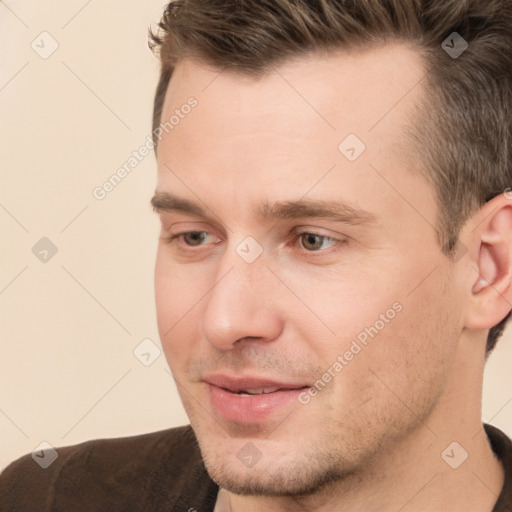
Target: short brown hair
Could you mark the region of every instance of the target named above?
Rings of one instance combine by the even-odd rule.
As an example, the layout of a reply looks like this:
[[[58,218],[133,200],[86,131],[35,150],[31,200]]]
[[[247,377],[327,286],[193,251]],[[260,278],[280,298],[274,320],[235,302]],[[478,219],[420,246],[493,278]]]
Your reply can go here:
[[[334,51],[341,48],[357,48],[390,41],[401,41],[421,52],[426,70],[424,98],[410,130],[410,137],[424,165],[422,170],[436,191],[439,209],[437,231],[441,248],[448,256],[456,249],[460,230],[470,215],[487,201],[505,191],[512,183],[512,0],[174,0],[167,5],[157,33],[150,30],[150,47],[158,52],[161,62],[161,72],[154,103],[153,130],[159,125],[167,87],[176,63],[187,57],[220,69],[257,76],[290,58],[314,52]],[[455,32],[469,45],[458,58],[448,54],[441,44]],[[486,353],[492,351],[511,313],[489,331]]]

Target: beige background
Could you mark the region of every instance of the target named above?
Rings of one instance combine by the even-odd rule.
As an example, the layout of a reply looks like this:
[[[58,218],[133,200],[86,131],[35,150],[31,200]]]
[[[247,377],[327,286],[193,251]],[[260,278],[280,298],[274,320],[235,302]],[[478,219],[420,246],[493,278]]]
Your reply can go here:
[[[155,160],[151,153],[101,202],[93,197],[92,190],[106,181],[145,141],[151,130],[151,107],[159,66],[147,47],[147,28],[160,18],[164,0],[80,0],[44,1],[3,0],[0,4],[0,152],[2,183],[0,199],[1,246],[0,295],[2,335],[0,359],[0,468],[45,441],[56,447],[89,439],[130,435],[188,423],[162,355],[146,367],[132,353],[142,340],[148,338],[159,344],[156,326],[152,276],[158,230],[157,220],[148,206],[155,184]],[[485,383],[483,417],[512,435],[512,336],[509,330],[488,364]],[[31,248],[44,236],[59,248],[57,254],[45,263],[36,258]],[[43,54],[51,49],[54,38],[59,48],[44,60],[30,45]]]

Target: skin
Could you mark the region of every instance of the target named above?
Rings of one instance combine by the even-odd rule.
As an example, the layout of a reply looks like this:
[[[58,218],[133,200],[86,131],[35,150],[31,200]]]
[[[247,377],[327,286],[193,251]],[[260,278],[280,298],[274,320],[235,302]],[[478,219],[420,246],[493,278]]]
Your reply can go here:
[[[218,510],[245,511],[438,511],[440,507],[453,511],[491,511],[503,484],[503,469],[493,456],[481,424],[481,393],[487,330],[507,314],[510,300],[511,208],[503,194],[475,212],[459,236],[468,250],[461,258],[451,259],[441,252],[435,229],[438,209],[434,192],[420,172],[421,163],[406,143],[406,127],[423,92],[420,80],[425,73],[418,54],[402,45],[389,45],[364,51],[342,51],[329,55],[303,57],[272,70],[258,79],[213,69],[194,61],[179,62],[169,86],[162,118],[166,119],[193,95],[199,105],[160,141],[156,193],[169,193],[193,202],[205,209],[205,215],[169,210],[159,210],[162,226],[155,271],[156,304],[162,345],[210,475],[220,486]],[[204,377],[212,372],[265,377],[313,385],[361,333],[397,302],[403,309],[306,405],[295,402],[260,422],[250,424],[224,420],[211,405]],[[372,215],[373,223],[340,222],[323,216],[280,220],[260,218],[255,211],[262,204],[303,198],[343,203]],[[367,150],[352,163],[337,148],[350,132],[364,141]],[[456,471],[443,460],[442,452],[455,440],[470,456]],[[253,263],[246,263],[235,250],[248,235],[254,238],[264,251]],[[236,455],[250,441],[261,452],[261,459],[250,469]],[[195,231],[207,233],[197,246],[189,236],[167,237]],[[299,236],[300,232],[314,233],[326,238]]]

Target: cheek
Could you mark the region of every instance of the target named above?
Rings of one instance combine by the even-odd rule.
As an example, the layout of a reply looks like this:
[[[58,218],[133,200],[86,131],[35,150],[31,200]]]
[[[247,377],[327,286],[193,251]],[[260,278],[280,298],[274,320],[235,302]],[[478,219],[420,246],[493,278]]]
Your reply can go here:
[[[401,313],[400,295],[389,271],[380,273],[374,264],[370,270],[347,264],[338,266],[337,270],[316,269],[305,271],[299,268],[293,276],[291,269],[283,273],[285,282],[293,283],[293,291],[299,302],[293,297],[289,298],[290,303],[286,313],[293,319],[291,323],[300,329],[303,338],[310,341],[310,349],[323,359],[327,357],[331,360],[351,349],[353,341],[357,341],[363,349],[373,338],[380,338]],[[354,345],[353,349],[356,353],[359,349]]]
[[[177,360],[180,353],[190,348],[190,321],[196,312],[194,305],[198,302],[196,288],[182,268],[172,265],[166,257],[163,250],[159,249],[157,256],[155,268],[155,298],[158,328],[163,349],[170,366]]]
[[[450,281],[447,275],[445,280],[437,276],[429,282],[424,283],[412,293],[404,291],[401,295],[400,302],[403,308],[368,344],[358,357],[358,366],[354,365],[354,372],[348,371],[347,375],[352,375],[355,384],[354,391],[367,389],[366,400],[376,400],[388,407],[403,409],[405,404],[413,410],[421,411],[426,410],[438,400],[449,378],[460,332],[458,313],[452,309],[453,305],[448,287],[444,284]]]
[[[337,396],[335,402],[360,406],[364,403],[375,404],[377,399],[383,403],[421,401],[421,396],[434,397],[448,377],[461,325],[460,313],[455,309],[450,274],[441,266],[426,280],[422,282],[428,271],[428,265],[421,265],[426,271],[403,264],[400,273],[380,272],[352,275],[317,284],[308,279],[297,280],[297,294],[306,297],[309,310],[294,311],[294,322],[301,330],[299,338],[307,340],[309,353],[323,368],[324,374],[319,376],[329,381],[335,380],[335,385],[328,385]],[[313,319],[306,322],[306,317]]]
[[[181,295],[181,290],[177,290],[176,281],[172,271],[172,267],[166,262],[161,249],[159,249],[157,255],[155,269],[155,279],[154,283],[155,291],[155,298],[158,326],[162,343],[165,341],[165,334],[172,326],[175,321],[176,311],[176,306],[178,305],[177,296]]]
[[[187,316],[196,314],[197,308],[195,306],[205,294],[208,288],[208,282],[204,274],[200,274],[195,266],[173,263],[171,259],[166,253],[166,246],[161,246],[158,251],[155,268],[155,297],[159,328],[165,332],[178,326],[181,319]]]

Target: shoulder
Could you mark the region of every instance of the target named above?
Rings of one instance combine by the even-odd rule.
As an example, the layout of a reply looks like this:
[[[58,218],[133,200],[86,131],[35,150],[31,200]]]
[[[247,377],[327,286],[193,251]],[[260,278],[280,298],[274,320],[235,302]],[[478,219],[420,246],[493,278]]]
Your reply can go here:
[[[499,459],[503,466],[504,472],[504,483],[502,491],[492,512],[510,512],[512,509],[512,442],[505,433],[493,426],[486,424],[484,428],[495,456]]]
[[[190,481],[195,482],[197,493],[208,495],[216,488],[208,476],[204,467],[196,438],[191,427],[187,426],[142,435],[120,438],[95,440],[68,447],[56,448],[57,458],[45,469],[29,454],[15,461],[0,474],[0,510],[26,511],[51,510],[139,510],[149,509],[172,510],[171,506],[184,494],[189,493]]]

